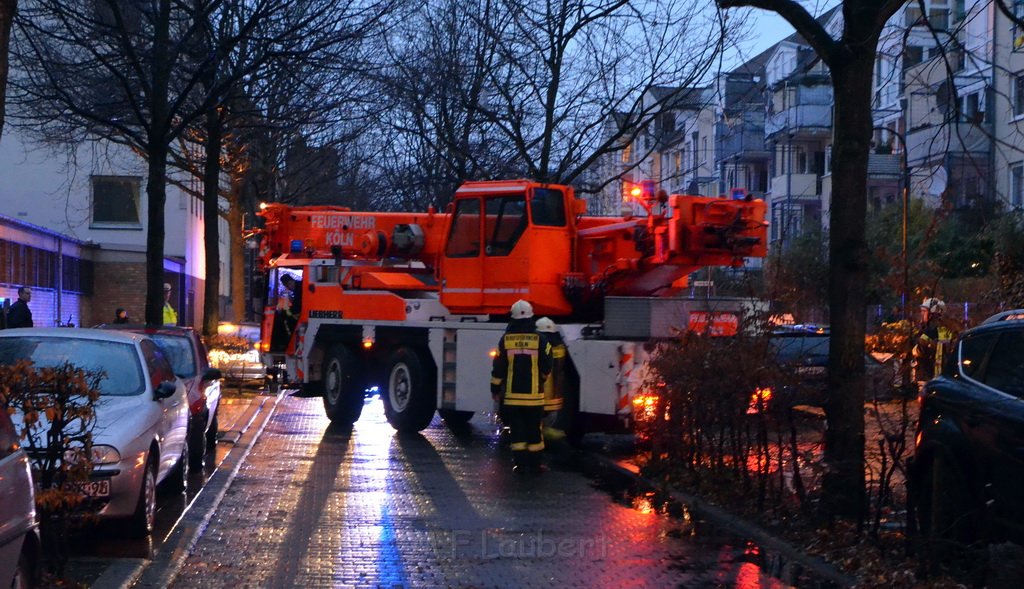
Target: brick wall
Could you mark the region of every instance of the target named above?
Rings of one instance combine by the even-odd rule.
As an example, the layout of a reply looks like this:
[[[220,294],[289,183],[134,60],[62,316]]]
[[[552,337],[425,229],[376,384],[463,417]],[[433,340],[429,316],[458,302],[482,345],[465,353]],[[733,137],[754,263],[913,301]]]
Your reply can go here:
[[[127,309],[130,320],[140,322],[144,321],[145,303],[146,267],[144,263],[112,262],[108,263],[97,263],[94,284],[94,294],[88,320],[84,325],[93,325],[113,322],[118,306]]]

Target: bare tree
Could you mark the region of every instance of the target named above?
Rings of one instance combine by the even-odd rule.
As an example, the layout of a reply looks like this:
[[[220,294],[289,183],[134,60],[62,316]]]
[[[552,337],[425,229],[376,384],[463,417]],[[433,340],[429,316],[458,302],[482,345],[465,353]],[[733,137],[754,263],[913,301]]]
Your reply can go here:
[[[650,126],[660,112],[692,97],[692,86],[704,84],[726,39],[720,22],[700,4],[677,0],[637,3],[615,0],[590,3],[574,0],[542,3],[514,0],[441,0],[427,3],[403,19],[387,48],[386,60],[395,66],[378,80],[395,106],[381,117],[389,134],[385,149],[403,185],[398,192],[420,204],[445,204],[436,194],[446,195],[464,179],[524,176],[543,181],[578,182],[604,156],[618,151]],[[652,89],[666,96],[659,104],[648,99]]]
[[[6,91],[8,75],[8,60],[10,40],[10,36],[14,18],[17,11],[17,0],[0,0],[0,139],[2,135],[5,119]]]
[[[828,514],[863,521],[866,511],[864,460],[864,341],[866,329],[866,288],[868,276],[868,254],[865,235],[868,157],[872,135],[872,107],[873,73],[880,35],[886,22],[905,3],[899,0],[843,0],[842,5],[842,30],[833,35],[802,6],[793,0],[717,0],[722,8],[749,7],[772,11],[782,16],[802,35],[829,68],[834,92],[833,182],[834,190],[830,213],[829,270],[829,309],[832,334],[829,358],[829,394],[824,406],[828,425],[825,436],[825,460],[827,470],[823,479],[823,497]]]

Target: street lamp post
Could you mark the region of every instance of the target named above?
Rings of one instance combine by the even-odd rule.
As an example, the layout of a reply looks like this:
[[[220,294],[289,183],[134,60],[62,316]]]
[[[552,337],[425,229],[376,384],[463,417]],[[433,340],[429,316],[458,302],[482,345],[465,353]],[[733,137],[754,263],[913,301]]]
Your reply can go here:
[[[901,142],[901,156],[900,160],[901,176],[901,202],[902,206],[901,219],[901,260],[902,266],[901,301],[901,315],[902,319],[908,319],[908,293],[909,289],[908,252],[908,215],[910,180],[910,174],[907,144],[905,138],[900,132],[884,127],[875,127],[874,129],[890,133]]]

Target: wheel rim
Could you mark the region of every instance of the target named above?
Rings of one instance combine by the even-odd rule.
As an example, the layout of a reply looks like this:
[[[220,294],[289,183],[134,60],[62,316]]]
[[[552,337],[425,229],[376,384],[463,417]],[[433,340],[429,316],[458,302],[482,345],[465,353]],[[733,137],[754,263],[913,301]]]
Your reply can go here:
[[[412,385],[410,373],[408,367],[403,363],[398,363],[392,368],[389,380],[388,395],[393,410],[400,413],[407,409],[411,398],[411,391]]]
[[[156,500],[155,477],[151,468],[147,468],[143,483],[144,487],[142,492],[144,493],[145,501],[144,507],[145,513],[145,523],[147,532],[152,532],[155,525]]]
[[[337,404],[341,393],[341,383],[342,379],[340,363],[335,359],[332,358],[329,362],[325,377],[324,388],[325,396],[329,404],[333,406]]]

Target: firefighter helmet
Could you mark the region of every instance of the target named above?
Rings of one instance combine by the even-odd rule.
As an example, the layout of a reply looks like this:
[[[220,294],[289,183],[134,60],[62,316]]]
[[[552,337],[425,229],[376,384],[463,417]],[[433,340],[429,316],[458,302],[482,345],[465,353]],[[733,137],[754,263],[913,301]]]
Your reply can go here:
[[[542,332],[551,333],[555,333],[557,330],[555,323],[548,317],[543,317],[538,319],[536,323],[536,327],[537,331]]]
[[[941,314],[945,308],[945,303],[940,299],[931,297],[924,299],[921,305],[921,308],[925,309],[934,314]]]
[[[533,317],[533,309],[531,304],[524,300],[520,299],[511,306],[511,317],[514,319],[524,319]]]

